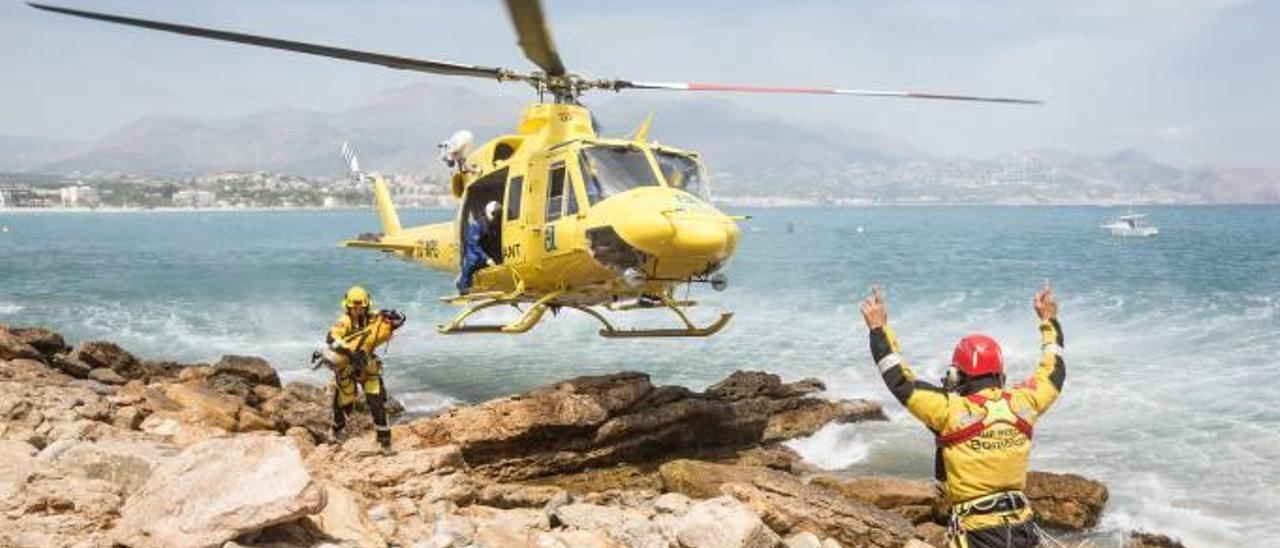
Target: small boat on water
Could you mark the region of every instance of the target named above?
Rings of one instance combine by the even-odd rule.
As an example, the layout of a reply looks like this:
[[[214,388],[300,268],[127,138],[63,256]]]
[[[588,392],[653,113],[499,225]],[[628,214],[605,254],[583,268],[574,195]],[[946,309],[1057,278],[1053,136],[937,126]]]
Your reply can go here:
[[[1150,237],[1158,234],[1160,230],[1144,221],[1146,214],[1136,214],[1131,212],[1122,216],[1111,222],[1102,225],[1101,228],[1108,229],[1113,236],[1128,237]]]

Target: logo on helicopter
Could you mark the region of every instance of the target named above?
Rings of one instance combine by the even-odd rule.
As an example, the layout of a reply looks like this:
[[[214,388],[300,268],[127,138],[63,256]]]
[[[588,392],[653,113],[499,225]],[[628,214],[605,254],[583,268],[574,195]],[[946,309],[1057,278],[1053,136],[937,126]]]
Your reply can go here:
[[[555,229],[555,225],[547,225],[544,238],[544,251],[549,252],[556,250],[557,248]]]

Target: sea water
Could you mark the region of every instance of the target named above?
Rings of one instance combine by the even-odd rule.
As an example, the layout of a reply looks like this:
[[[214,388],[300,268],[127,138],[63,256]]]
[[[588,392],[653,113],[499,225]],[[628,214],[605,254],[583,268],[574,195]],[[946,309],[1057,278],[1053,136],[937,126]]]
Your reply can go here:
[[[890,397],[871,362],[857,304],[872,284],[882,284],[905,355],[925,379],[940,378],[955,340],[972,331],[988,332],[1002,343],[1012,378],[1031,375],[1040,346],[1030,297],[1049,278],[1061,302],[1068,374],[1062,398],[1037,426],[1033,468],[1077,473],[1106,482],[1112,496],[1101,528],[1104,532],[1141,528],[1180,536],[1193,546],[1280,545],[1280,469],[1280,389],[1280,207],[1199,207],[1147,208],[1160,236],[1144,239],[1116,239],[1098,226],[1120,212],[1102,208],[929,207],[925,208],[801,208],[731,211],[747,215],[739,251],[725,270],[731,283],[724,293],[693,287],[697,320],[710,323],[721,310],[736,313],[726,330],[708,339],[607,340],[597,336],[594,320],[566,310],[522,336],[440,336],[433,329],[456,312],[437,299],[452,292],[453,275],[428,271],[374,252],[339,249],[337,241],[378,228],[372,211],[129,213],[0,213],[8,232],[0,235],[0,323],[48,325],[75,340],[104,337],[148,358],[205,363],[229,353],[265,355],[290,380],[325,381],[325,373],[310,371],[307,358],[337,315],[342,294],[354,282],[371,289],[376,307],[402,309],[410,321],[387,349],[387,381],[393,394],[419,412],[483,399],[577,375],[632,370],[648,372],[656,383],[677,383],[700,389],[739,368],[776,372],[789,380],[817,376],[832,396],[869,398],[883,403],[891,418],[888,423],[833,426],[791,445],[820,466],[837,470],[930,477],[933,439]],[[625,326],[670,326],[673,319],[653,310],[615,316]],[[407,211],[404,224],[446,220],[445,211]],[[499,310],[489,319],[506,320],[513,313]]]

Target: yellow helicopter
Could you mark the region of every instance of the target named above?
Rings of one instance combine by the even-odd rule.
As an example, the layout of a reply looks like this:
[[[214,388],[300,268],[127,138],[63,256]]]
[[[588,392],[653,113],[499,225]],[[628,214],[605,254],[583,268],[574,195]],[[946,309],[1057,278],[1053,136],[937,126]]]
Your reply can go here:
[[[557,51],[539,0],[505,0],[524,55],[542,70],[528,72],[382,54],[33,3],[38,9],[97,20],[428,73],[522,82],[534,87],[540,100],[524,109],[514,133],[494,138],[472,149],[469,134],[461,132],[442,145],[442,158],[452,169],[451,192],[460,201],[455,221],[403,228],[381,175],[371,174],[375,206],[383,232],[343,242],[343,246],[382,251],[433,269],[459,273],[464,252],[483,251],[487,259],[474,274],[469,290],[443,299],[464,308],[452,321],[439,327],[440,333],[527,333],[548,310],[575,309],[602,322],[602,337],[709,336],[721,330],[733,315],[725,312],[712,324],[698,327],[685,312],[697,303],[676,298],[676,287],[704,282],[721,291],[728,282],[719,271],[732,256],[739,241],[738,217],[726,215],[710,204],[705,168],[696,153],[648,141],[652,114],[626,139],[599,136],[592,115],[578,100],[587,91],[631,89],[849,95],[1035,104],[1035,100],[898,91],[795,87],[772,87],[585,78],[567,71]],[[620,329],[607,319],[604,312],[663,307],[673,312],[682,325],[664,329]],[[510,304],[521,314],[509,323],[479,326],[466,321],[479,311]],[[344,155],[354,176],[363,177],[354,149],[344,144]],[[483,225],[485,237],[468,243],[467,229]]]

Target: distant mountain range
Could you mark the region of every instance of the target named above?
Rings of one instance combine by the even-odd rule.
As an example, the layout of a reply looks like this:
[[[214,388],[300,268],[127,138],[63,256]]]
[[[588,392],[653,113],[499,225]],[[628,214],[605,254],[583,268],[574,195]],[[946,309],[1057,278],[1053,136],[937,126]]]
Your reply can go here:
[[[625,135],[651,111],[658,112],[651,138],[701,152],[713,175],[718,196],[782,198],[821,202],[1145,203],[1280,202],[1280,169],[1251,169],[1216,166],[1183,169],[1161,164],[1139,151],[1122,151],[1106,157],[1089,157],[1054,151],[1019,152],[987,160],[937,158],[880,134],[845,129],[822,131],[715,99],[667,100],[630,97],[590,104],[606,135]],[[480,140],[513,130],[524,101],[511,96],[489,96],[459,87],[425,84],[384,92],[357,108],[331,113],[281,109],[228,119],[158,116],[143,118],[102,139],[88,143],[0,135],[0,172],[89,175],[122,173],[188,177],[226,171],[266,171],[313,176],[335,176],[343,172],[337,151],[343,139],[358,143],[365,165],[388,172],[444,174],[434,146],[458,129],[470,129]]]

